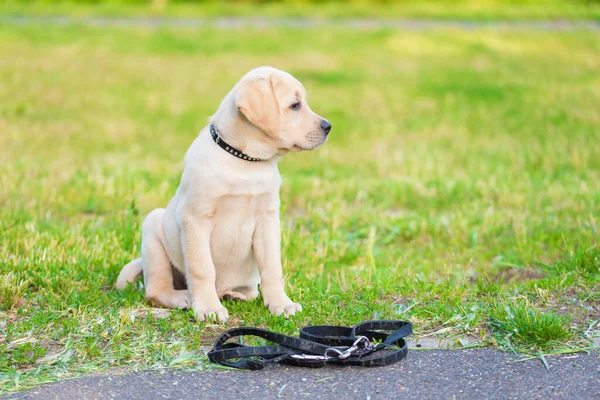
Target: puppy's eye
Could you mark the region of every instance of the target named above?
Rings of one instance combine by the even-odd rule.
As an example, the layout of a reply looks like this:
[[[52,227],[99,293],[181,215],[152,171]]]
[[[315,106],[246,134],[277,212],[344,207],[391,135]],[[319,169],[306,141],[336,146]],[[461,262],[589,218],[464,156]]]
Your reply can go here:
[[[290,107],[290,109],[295,110],[293,111],[300,110],[301,106],[301,103],[299,102],[297,102],[293,104]]]

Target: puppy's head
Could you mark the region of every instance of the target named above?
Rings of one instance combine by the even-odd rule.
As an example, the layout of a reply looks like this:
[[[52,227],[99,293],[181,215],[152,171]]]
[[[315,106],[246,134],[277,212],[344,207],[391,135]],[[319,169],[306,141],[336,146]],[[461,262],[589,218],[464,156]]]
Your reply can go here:
[[[325,119],[313,112],[308,105],[305,90],[301,83],[288,73],[271,67],[261,67],[251,71],[242,78],[235,89],[235,105],[246,121],[259,129],[268,136],[278,149],[294,151],[311,150],[317,148],[325,142],[331,129],[331,124]]]

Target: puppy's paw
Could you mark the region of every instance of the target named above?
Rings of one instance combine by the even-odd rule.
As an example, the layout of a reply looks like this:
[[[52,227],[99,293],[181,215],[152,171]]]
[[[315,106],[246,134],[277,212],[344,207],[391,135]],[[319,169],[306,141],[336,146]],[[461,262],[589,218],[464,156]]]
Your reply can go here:
[[[193,306],[194,313],[197,321],[216,320],[221,323],[224,323],[228,321],[229,317],[227,309],[219,303],[211,306]]]
[[[282,304],[268,304],[267,307],[272,314],[276,316],[280,316],[283,314],[284,317],[287,318],[292,315],[293,315],[297,312],[302,312],[302,307],[300,304],[290,301],[287,302]]]
[[[181,309],[188,309],[190,308],[192,303],[191,298],[188,291],[186,290],[176,290],[172,298],[172,308]]]

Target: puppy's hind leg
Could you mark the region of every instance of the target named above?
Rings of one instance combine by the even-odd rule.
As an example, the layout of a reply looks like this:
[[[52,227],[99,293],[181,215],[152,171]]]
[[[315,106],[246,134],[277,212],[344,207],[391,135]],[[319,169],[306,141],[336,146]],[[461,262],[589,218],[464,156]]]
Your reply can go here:
[[[155,209],[145,219],[142,229],[142,255],[144,278],[147,299],[154,304],[170,308],[186,309],[191,306],[191,298],[188,290],[174,290],[173,274],[164,243],[163,223],[164,209]]]
[[[240,292],[239,292],[232,290],[225,290],[227,291],[218,292],[217,294],[220,300],[242,301],[247,301],[248,299],[245,295]]]
[[[218,293],[219,298],[223,300],[246,301],[255,299],[258,295],[258,290],[256,286],[245,286],[241,287],[238,287],[231,290],[226,290]]]

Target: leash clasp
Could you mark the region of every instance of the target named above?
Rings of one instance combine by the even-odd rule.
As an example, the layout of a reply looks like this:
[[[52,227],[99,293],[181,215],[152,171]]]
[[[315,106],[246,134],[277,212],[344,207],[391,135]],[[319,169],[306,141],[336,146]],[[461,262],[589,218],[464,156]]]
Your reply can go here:
[[[219,132],[213,124],[211,124],[210,127],[210,132],[212,137],[216,144],[218,144],[220,140],[220,134]]]
[[[359,336],[351,346],[345,349],[337,347],[331,347],[326,349],[323,355],[295,354],[290,355],[290,358],[298,360],[313,361],[326,361],[332,359],[344,360],[355,354],[360,354],[373,348],[368,338],[364,336]]]
[[[336,353],[338,360],[344,360],[355,354],[370,350],[372,347],[370,342],[368,338],[364,336],[359,336],[351,346],[341,352],[339,349],[333,347],[326,350],[325,354],[326,356],[330,353]]]
[[[328,359],[330,357],[318,355],[297,354],[296,354],[293,354],[289,356],[291,357],[289,358],[301,360],[318,361],[324,361]]]

